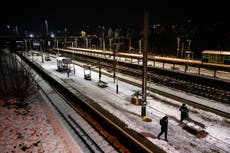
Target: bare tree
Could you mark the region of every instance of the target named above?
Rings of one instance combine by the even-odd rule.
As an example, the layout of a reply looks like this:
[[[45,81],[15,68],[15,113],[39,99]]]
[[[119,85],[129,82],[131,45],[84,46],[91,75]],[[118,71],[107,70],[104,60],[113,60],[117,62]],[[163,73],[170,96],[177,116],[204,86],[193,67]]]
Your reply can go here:
[[[9,103],[8,102],[10,98],[10,94],[11,92],[10,89],[11,91],[10,82],[9,84],[10,80],[8,76],[7,78],[8,74],[8,68],[7,70],[8,61],[8,56],[5,54],[1,53],[0,58],[0,85],[1,83],[0,90],[0,98],[3,102],[3,104]]]
[[[26,65],[21,62],[18,61],[15,54],[9,53],[5,55],[3,60],[1,57],[0,64],[0,74],[2,87],[1,85],[0,89],[1,93],[0,97],[6,104],[8,101],[10,97],[11,99],[11,97],[15,99],[15,104],[16,104],[20,107],[26,106],[25,99],[33,94],[35,91],[32,79],[32,72],[30,68],[26,67]]]

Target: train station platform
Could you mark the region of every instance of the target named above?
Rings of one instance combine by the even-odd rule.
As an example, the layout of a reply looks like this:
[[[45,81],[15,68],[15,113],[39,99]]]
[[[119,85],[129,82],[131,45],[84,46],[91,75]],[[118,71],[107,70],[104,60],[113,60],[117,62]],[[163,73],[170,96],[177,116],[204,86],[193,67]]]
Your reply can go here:
[[[182,102],[187,102],[191,111],[191,117],[194,119],[204,123],[209,126],[210,122],[201,117],[205,114],[207,119],[208,117],[215,118],[220,118],[214,114],[207,114],[207,112],[194,107],[190,103],[194,102],[198,105],[209,106],[221,111],[229,113],[230,107],[227,105],[212,101],[199,97],[171,89],[166,87],[153,84],[147,84],[154,90],[148,92],[146,113],[151,122],[143,122],[140,116],[141,112],[141,106],[132,104],[131,101],[131,96],[134,91],[140,90],[141,81],[118,73],[119,79],[114,82],[113,78],[109,77],[109,73],[103,70],[101,78],[103,81],[107,83],[107,87],[103,88],[98,86],[99,75],[95,67],[92,66],[91,80],[84,79],[84,69],[80,65],[84,65],[75,61],[73,66],[74,70],[68,75],[64,72],[58,72],[55,58],[51,58],[51,61],[42,62],[40,57],[34,57],[34,62],[40,65],[44,69],[60,80],[62,80],[62,84],[70,86],[81,94],[86,96],[94,101],[114,115],[124,121],[128,128],[133,129],[143,135],[155,144],[160,146],[167,152],[194,152],[194,150],[198,152],[201,150],[205,151],[210,150],[217,150],[222,145],[217,142],[214,143],[208,139],[202,140],[196,138],[187,133],[179,126],[178,121],[180,117],[180,113],[178,109]],[[159,122],[160,118],[165,115],[170,116],[169,131],[169,143],[156,139],[156,135],[158,134],[160,129]],[[171,97],[178,97],[176,98],[169,98],[153,92],[155,90],[160,91],[160,92],[171,95]],[[202,146],[191,147],[190,142],[202,143]],[[124,81],[134,82],[134,84],[130,84]],[[230,150],[230,145],[226,147]],[[227,133],[225,137],[229,137]],[[116,87],[118,83],[118,90]],[[117,89],[119,93],[116,93]],[[211,129],[209,132],[212,133]]]
[[[147,86],[152,90],[149,90],[165,96],[169,98],[174,99],[183,103],[185,103],[194,107],[196,107],[219,114],[219,115],[223,115],[223,113],[230,113],[230,106],[226,104],[220,102],[195,95],[171,88],[160,85],[155,84],[153,83],[149,83],[148,81]],[[121,74],[119,72],[118,76],[120,81],[122,81],[141,87],[142,85],[142,81],[135,78],[133,78],[127,75]],[[113,77],[111,73],[110,73],[105,70],[101,70],[106,76]],[[78,63],[79,62],[73,61],[73,64],[82,65]],[[98,73],[98,69],[96,67],[95,69],[92,67],[95,72]],[[111,81],[110,79],[108,82]]]
[[[92,125],[85,120],[83,116],[78,113],[69,105],[67,100],[57,92],[44,80],[38,75],[34,74],[35,78],[39,91],[43,98],[47,102],[48,107],[44,107],[46,113],[49,117],[52,124],[58,132],[59,134],[68,146],[68,149],[73,153],[99,152],[118,153],[118,152],[111,144],[106,141],[104,137],[97,132]],[[54,75],[52,73],[48,74],[51,76],[58,82],[73,92],[78,96],[83,96],[76,90],[66,83],[66,80],[62,80],[61,78]],[[90,140],[94,137],[94,141]],[[95,145],[95,139],[97,143]],[[88,144],[91,144],[89,148]]]

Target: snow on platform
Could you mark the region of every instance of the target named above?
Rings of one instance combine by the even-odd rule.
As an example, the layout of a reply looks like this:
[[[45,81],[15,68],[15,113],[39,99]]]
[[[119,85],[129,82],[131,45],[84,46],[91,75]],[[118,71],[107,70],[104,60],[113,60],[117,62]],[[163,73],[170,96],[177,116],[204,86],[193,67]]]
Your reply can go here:
[[[71,80],[66,82],[83,94],[91,98],[95,99],[96,102],[126,123],[128,127],[146,135],[146,137],[155,144],[162,148],[169,153],[174,153],[178,152],[185,153],[190,153],[217,152],[224,153],[230,151],[230,120],[209,112],[201,110],[188,106],[190,110],[189,114],[192,119],[200,122],[206,125],[206,130],[209,134],[204,138],[198,138],[185,130],[182,129],[178,122],[180,115],[179,108],[181,103],[171,99],[152,93],[151,94],[155,96],[147,97],[147,107],[146,109],[148,118],[152,120],[151,122],[145,122],[140,118],[141,110],[141,106],[131,104],[130,100],[134,90],[141,90],[140,88],[126,83],[119,80],[118,82],[119,88],[119,94],[116,93],[116,83],[113,83],[113,79],[102,75],[102,80],[107,83],[108,87],[104,88],[100,88],[97,84],[98,80],[98,73],[92,71],[91,75],[92,79],[91,81],[84,79],[83,68],[76,65],[75,64],[76,74],[71,73],[69,79],[66,73],[60,73],[56,71],[56,60],[51,58],[51,60],[44,63],[42,63],[40,57],[36,61],[45,69],[54,75],[62,79]],[[165,142],[164,140],[159,140],[155,138],[160,131],[159,119],[165,115],[169,115],[169,121],[168,138],[169,142]],[[216,103],[211,103],[208,101],[189,95],[179,93],[170,89],[170,92],[175,92],[175,94],[180,95],[184,98],[191,98],[190,101],[195,99],[198,101],[207,102],[207,105],[214,105],[219,108],[224,110],[229,111],[229,106],[222,106],[222,104]],[[164,90],[169,90],[168,88],[157,86],[156,88]],[[124,77],[120,74],[118,74],[119,77]]]

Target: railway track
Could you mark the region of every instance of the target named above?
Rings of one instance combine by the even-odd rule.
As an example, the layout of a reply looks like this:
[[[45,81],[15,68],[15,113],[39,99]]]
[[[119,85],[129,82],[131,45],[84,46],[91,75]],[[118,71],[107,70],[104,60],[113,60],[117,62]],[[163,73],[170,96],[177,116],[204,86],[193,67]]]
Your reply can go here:
[[[163,70],[165,69],[159,69],[151,67],[150,67],[148,71],[147,75],[149,82],[155,83],[157,84],[166,86],[171,88],[203,97],[212,100],[223,103],[230,104],[230,87],[229,89],[230,83],[228,82],[223,81],[219,80],[216,80],[212,78],[203,77],[195,75],[191,75],[178,72]],[[119,73],[121,73],[129,75],[138,79],[142,79],[142,71],[141,67],[136,64],[129,64],[122,62],[118,61],[117,71],[118,69]],[[98,67],[99,63],[98,57],[92,58],[79,57],[79,56],[75,58],[77,60],[93,66]],[[109,70],[107,71],[112,71],[113,67],[113,65],[112,60],[104,59],[102,59],[100,63],[102,68]],[[72,57],[74,60],[74,57],[68,53],[64,53],[64,56]]]
[[[173,90],[178,90],[182,92],[198,96],[199,97],[203,97],[209,100],[214,100],[217,102],[229,104],[230,100],[230,94],[229,83],[221,80],[189,74],[185,74],[180,72],[169,71],[162,69],[150,67],[150,70],[148,67],[148,75],[147,73],[148,80],[148,84],[151,83],[167,86]],[[215,108],[188,100],[183,99],[169,93],[166,93],[151,87],[147,87],[149,91],[155,92],[164,96],[169,97],[178,101],[181,101],[182,103],[186,103],[197,108],[213,112],[219,115],[229,118],[229,113]],[[123,62],[118,61],[117,70],[121,73],[125,74],[130,77],[141,80],[141,76],[142,72],[140,66],[140,65]],[[96,69],[93,70],[98,71],[99,63],[98,56],[94,57],[83,56],[83,57],[79,56],[75,57],[68,54],[70,53],[63,53],[64,56],[71,56],[72,59],[90,65]],[[101,67],[109,72],[104,74],[114,78],[114,75],[108,73],[112,73],[113,67],[112,69],[113,63],[112,59],[107,59],[101,58]],[[137,86],[142,86],[139,84],[126,79],[118,78],[121,80]]]
[[[121,144],[115,146],[111,142],[108,138],[109,134],[103,135],[96,129],[98,129],[98,125],[92,125],[92,123],[96,122],[92,119],[89,119],[89,115],[82,110],[80,109],[75,109],[75,108],[72,103],[68,100],[53,87],[53,88],[34,71],[30,71],[31,75],[33,82],[33,83],[37,84],[37,88],[40,89],[43,96],[46,100],[54,109],[56,113],[62,120],[62,121],[66,126],[72,133],[73,138],[77,139],[79,145],[83,152],[96,153],[102,153],[113,152],[113,153],[130,152],[123,147],[122,146]],[[26,70],[30,68],[25,64],[18,60],[18,63]],[[75,111],[72,111],[70,107],[66,103],[70,104]],[[101,130],[104,128],[100,128]]]
[[[97,67],[96,66],[94,67],[93,68],[93,69]],[[82,65],[81,63],[80,65]],[[93,116],[94,116],[94,115],[93,114]],[[113,130],[112,129],[112,131],[113,131]]]

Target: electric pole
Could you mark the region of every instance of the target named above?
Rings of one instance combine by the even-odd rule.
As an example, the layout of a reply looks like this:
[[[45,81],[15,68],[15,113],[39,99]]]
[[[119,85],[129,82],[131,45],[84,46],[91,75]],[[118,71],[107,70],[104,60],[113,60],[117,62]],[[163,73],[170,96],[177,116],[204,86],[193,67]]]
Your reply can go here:
[[[144,121],[146,118],[146,106],[147,102],[146,101],[146,92],[147,78],[146,80],[147,76],[147,62],[148,46],[148,11],[146,8],[144,11],[144,40],[143,38],[144,42],[143,59],[143,69],[142,86],[142,101],[141,116]]]

